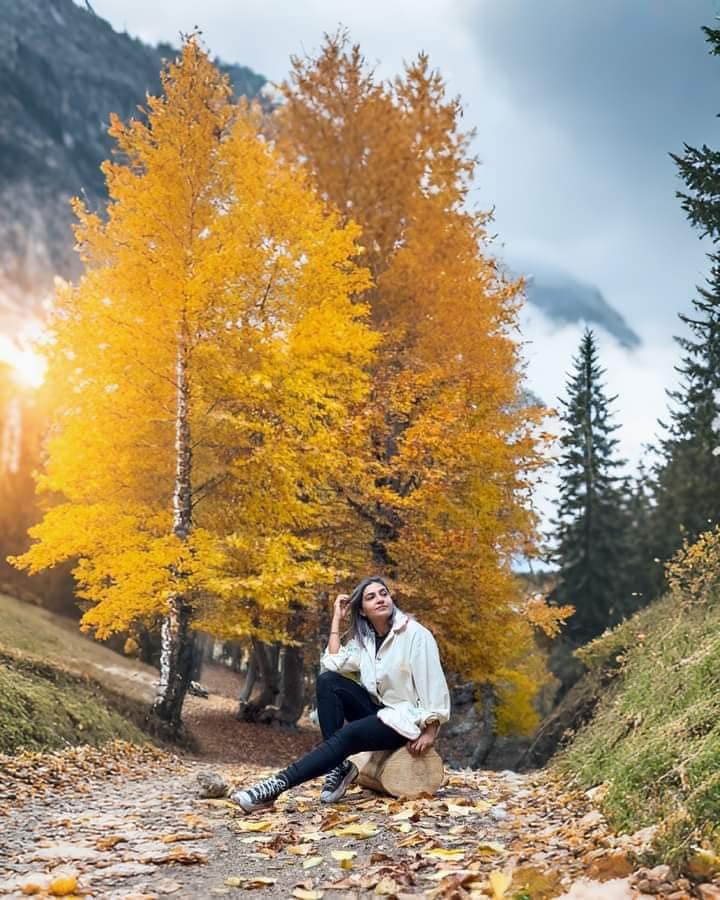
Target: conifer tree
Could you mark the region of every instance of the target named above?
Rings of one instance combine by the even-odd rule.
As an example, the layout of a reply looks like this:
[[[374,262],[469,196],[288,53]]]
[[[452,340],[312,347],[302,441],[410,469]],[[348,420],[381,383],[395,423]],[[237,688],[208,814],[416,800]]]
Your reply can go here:
[[[691,314],[680,314],[680,319],[689,329],[690,337],[675,337],[684,354],[677,370],[683,378],[678,389],[668,392],[671,402],[668,424],[661,423],[665,431],[660,443],[661,461],[656,468],[656,512],[653,524],[655,543],[654,557],[667,561],[681,545],[684,538],[692,543],[705,531],[717,525],[720,520],[720,392],[720,252],[716,250],[708,255],[711,263],[710,274],[705,286],[698,287]],[[687,188],[677,194],[691,224],[716,245],[720,240],[720,153],[704,144],[700,149],[685,145],[683,156],[672,154]],[[704,28],[714,55],[720,55],[720,30]],[[658,594],[663,588],[662,567],[656,567],[655,589]]]
[[[619,426],[612,423],[611,405],[616,398],[606,396],[594,333],[586,328],[566,389],[566,397],[561,399],[563,428],[560,440],[562,451],[560,462],[560,496],[556,530],[555,559],[559,566],[558,582],[551,595],[551,602],[574,605],[575,613],[566,623],[564,642],[577,647],[603,632],[606,627],[619,621],[627,610],[624,579],[626,530],[623,503],[622,480],[617,471],[625,462],[617,456],[618,439],[613,436]]]

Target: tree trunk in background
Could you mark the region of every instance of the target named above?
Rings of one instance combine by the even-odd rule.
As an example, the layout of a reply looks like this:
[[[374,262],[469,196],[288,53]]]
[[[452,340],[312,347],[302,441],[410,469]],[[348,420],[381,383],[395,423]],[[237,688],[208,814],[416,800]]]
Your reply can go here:
[[[283,653],[280,697],[278,701],[278,709],[274,719],[279,722],[286,725],[295,725],[302,714],[304,708],[305,694],[304,659],[301,647],[285,647]]]
[[[169,610],[163,622],[161,632],[160,676],[157,695],[151,711],[174,730],[180,729],[182,707],[192,675],[195,637],[190,628],[192,617],[192,605],[181,590],[169,602]],[[173,535],[186,542],[192,530],[192,491],[191,487],[192,455],[190,424],[190,387],[188,377],[187,339],[184,331],[179,335],[176,362],[176,416],[175,425],[176,471],[173,499]],[[180,582],[186,574],[175,570],[175,578]]]
[[[480,695],[482,707],[482,731],[474,752],[471,764],[472,768],[481,768],[493,747],[496,738],[495,725],[495,708],[496,702],[495,691],[491,685],[483,684],[480,688]]]
[[[257,664],[254,648],[251,653],[244,682],[243,687],[239,695],[239,702],[237,718],[242,719],[244,710],[252,694],[253,689],[257,679]]]
[[[278,669],[280,647],[277,643],[270,645],[253,638],[253,658],[262,687],[259,697],[252,701],[248,699],[245,703],[241,703],[238,712],[238,718],[245,721],[259,721],[263,710],[267,707],[275,704],[280,692],[280,675]]]

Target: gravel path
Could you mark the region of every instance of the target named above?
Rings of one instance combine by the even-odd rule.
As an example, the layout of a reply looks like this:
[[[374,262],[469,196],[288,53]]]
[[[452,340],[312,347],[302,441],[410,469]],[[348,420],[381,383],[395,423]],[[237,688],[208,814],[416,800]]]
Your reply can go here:
[[[266,896],[329,899],[365,896],[462,898],[491,896],[535,900],[566,895],[573,898],[625,898],[664,895],[676,900],[692,896],[686,883],[673,881],[666,870],[638,870],[629,859],[648,836],[618,837],[609,830],[587,794],[569,791],[546,775],[521,776],[513,773],[449,772],[448,782],[436,796],[401,802],[354,788],[342,803],[331,807],[318,804],[319,782],[286,793],[272,812],[243,817],[224,800],[198,799],[197,773],[209,771],[207,761],[173,757],[155,749],[118,744],[100,750],[81,748],[65,753],[0,759],[0,894],[23,898],[30,893],[112,898]],[[230,783],[245,784],[270,770],[224,761],[212,767]],[[277,731],[261,729],[269,748]]]

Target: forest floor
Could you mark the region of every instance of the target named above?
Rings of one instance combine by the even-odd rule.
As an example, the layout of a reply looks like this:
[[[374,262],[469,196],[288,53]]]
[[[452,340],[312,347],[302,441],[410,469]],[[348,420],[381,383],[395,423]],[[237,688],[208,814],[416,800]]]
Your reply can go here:
[[[0,757],[0,894],[13,897],[65,895],[112,898],[270,896],[333,900],[364,896],[452,898],[489,897],[528,900],[562,897],[578,900],[665,897],[675,900],[692,897],[719,900],[720,885],[689,886],[688,881],[673,879],[667,867],[643,868],[635,861],[650,838],[649,830],[628,836],[614,834],[594,805],[598,793],[572,790],[549,771],[525,775],[508,772],[449,771],[446,785],[434,796],[401,802],[354,787],[340,804],[326,806],[318,803],[319,781],[288,792],[271,811],[246,817],[225,800],[198,799],[197,774],[218,771],[232,785],[245,785],[281,767],[316,743],[319,734],[308,722],[295,732],[242,723],[234,718],[237,685],[232,676],[216,673],[209,678],[210,700],[189,698],[185,716],[200,749],[198,756],[178,756],[148,745],[115,744],[54,752]]]
[[[292,731],[239,722],[235,717],[240,678],[224,668],[210,666],[202,674],[210,698],[187,698],[184,719],[195,741],[196,755],[181,755],[149,745],[119,741],[101,746],[0,756],[0,896],[73,896],[114,898],[264,896],[337,899],[365,896],[539,900],[558,896],[574,900],[649,898],[720,900],[720,883],[697,885],[673,877],[667,866],[643,867],[639,861],[652,836],[650,829],[631,835],[615,835],[596,806],[602,787],[586,792],[574,789],[551,770],[525,775],[508,772],[448,770],[446,785],[434,796],[401,802],[353,787],[341,804],[321,806],[318,781],[287,793],[270,812],[245,816],[225,800],[199,799],[197,774],[216,771],[231,785],[247,785],[281,767],[316,744],[320,734],[308,720]],[[13,695],[15,679],[39,659],[50,667],[41,677],[60,692],[56,701],[32,692],[4,699],[8,730],[19,720],[40,747],[64,744],[62,733],[50,744],[54,726],[66,717],[81,737],[97,725],[87,706],[102,701],[100,694],[52,713],[52,702],[69,705],[53,666],[93,679],[109,691],[143,705],[151,700],[156,672],[79,634],[75,624],[0,594],[0,628],[3,644],[20,657],[21,669],[8,669],[6,687]],[[43,729],[22,705],[42,700]]]

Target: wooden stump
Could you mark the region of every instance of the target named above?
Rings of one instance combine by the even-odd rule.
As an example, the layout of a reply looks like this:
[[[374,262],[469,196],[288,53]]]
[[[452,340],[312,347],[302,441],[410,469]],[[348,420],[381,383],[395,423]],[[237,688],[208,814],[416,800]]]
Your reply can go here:
[[[364,787],[400,798],[412,798],[424,793],[433,794],[444,783],[444,768],[442,760],[438,753],[432,749],[421,755],[413,755],[404,747],[395,751],[364,752],[350,757],[359,770],[358,782]]]

